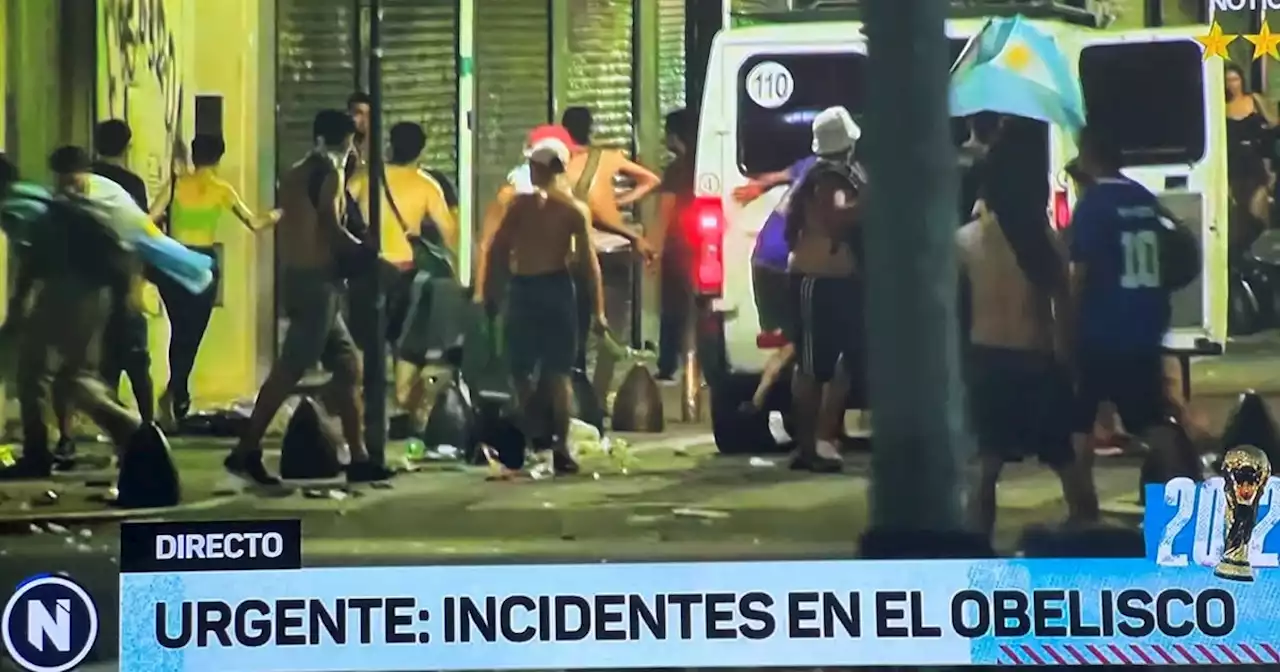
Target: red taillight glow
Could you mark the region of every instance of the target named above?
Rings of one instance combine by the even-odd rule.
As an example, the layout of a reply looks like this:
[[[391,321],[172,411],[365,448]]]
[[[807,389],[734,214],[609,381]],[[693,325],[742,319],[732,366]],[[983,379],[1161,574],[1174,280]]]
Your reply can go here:
[[[695,291],[701,295],[719,296],[722,291],[724,279],[723,250],[723,241],[725,229],[725,220],[723,207],[719,198],[700,198],[694,201],[687,215],[686,232],[693,255],[693,281]]]
[[[1053,201],[1052,206],[1054,227],[1058,230],[1064,230],[1069,226],[1071,218],[1071,210],[1069,202],[1068,193],[1064,190],[1055,190],[1053,194]]]

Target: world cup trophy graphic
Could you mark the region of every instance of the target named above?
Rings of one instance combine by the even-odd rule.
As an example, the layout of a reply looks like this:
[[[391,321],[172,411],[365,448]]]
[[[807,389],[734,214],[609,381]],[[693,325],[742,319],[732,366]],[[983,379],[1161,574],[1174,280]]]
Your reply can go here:
[[[1222,559],[1213,571],[1215,575],[1225,579],[1248,582],[1254,580],[1250,557],[1250,546],[1261,498],[1271,474],[1271,467],[1267,455],[1255,446],[1245,445],[1233,448],[1224,457],[1221,470],[1224,480],[1225,512],[1224,551]]]

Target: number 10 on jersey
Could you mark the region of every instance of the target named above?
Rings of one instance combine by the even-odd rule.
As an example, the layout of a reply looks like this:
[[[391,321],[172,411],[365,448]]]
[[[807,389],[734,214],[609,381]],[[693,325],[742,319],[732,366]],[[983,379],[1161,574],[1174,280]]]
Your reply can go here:
[[[1225,501],[1222,477],[1215,477],[1198,484],[1187,478],[1174,479],[1163,485],[1147,485],[1146,511],[1144,518],[1144,529],[1149,554],[1162,566],[1186,566],[1191,563],[1206,566],[1216,565],[1221,558],[1224,548],[1224,533]],[[1280,517],[1280,506],[1272,506],[1280,494],[1280,479],[1271,478],[1261,496],[1258,517],[1250,545],[1251,564],[1256,567],[1280,567],[1280,538],[1274,542],[1269,537]]]

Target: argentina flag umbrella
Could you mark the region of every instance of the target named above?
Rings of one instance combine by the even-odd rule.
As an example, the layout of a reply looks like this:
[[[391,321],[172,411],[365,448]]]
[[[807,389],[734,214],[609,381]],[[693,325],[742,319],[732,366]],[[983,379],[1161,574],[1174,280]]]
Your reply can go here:
[[[1073,133],[1078,132],[1085,124],[1084,108],[1079,86],[1055,40],[1021,16],[991,19],[969,42],[952,68],[950,91],[950,108],[953,117],[964,117],[980,112],[993,112],[1029,118],[1061,126]]]

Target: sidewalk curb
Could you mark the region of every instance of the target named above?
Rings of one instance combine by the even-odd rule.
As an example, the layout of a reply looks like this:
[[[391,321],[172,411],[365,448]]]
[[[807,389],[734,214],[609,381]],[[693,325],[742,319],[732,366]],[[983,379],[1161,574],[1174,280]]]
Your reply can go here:
[[[136,518],[161,517],[178,513],[200,511],[212,509],[231,503],[241,498],[243,494],[236,494],[211,498],[170,507],[138,509],[114,509],[101,511],[48,513],[25,513],[17,515],[0,515],[0,526],[54,522],[63,523],[90,524],[112,522],[122,522]]]

